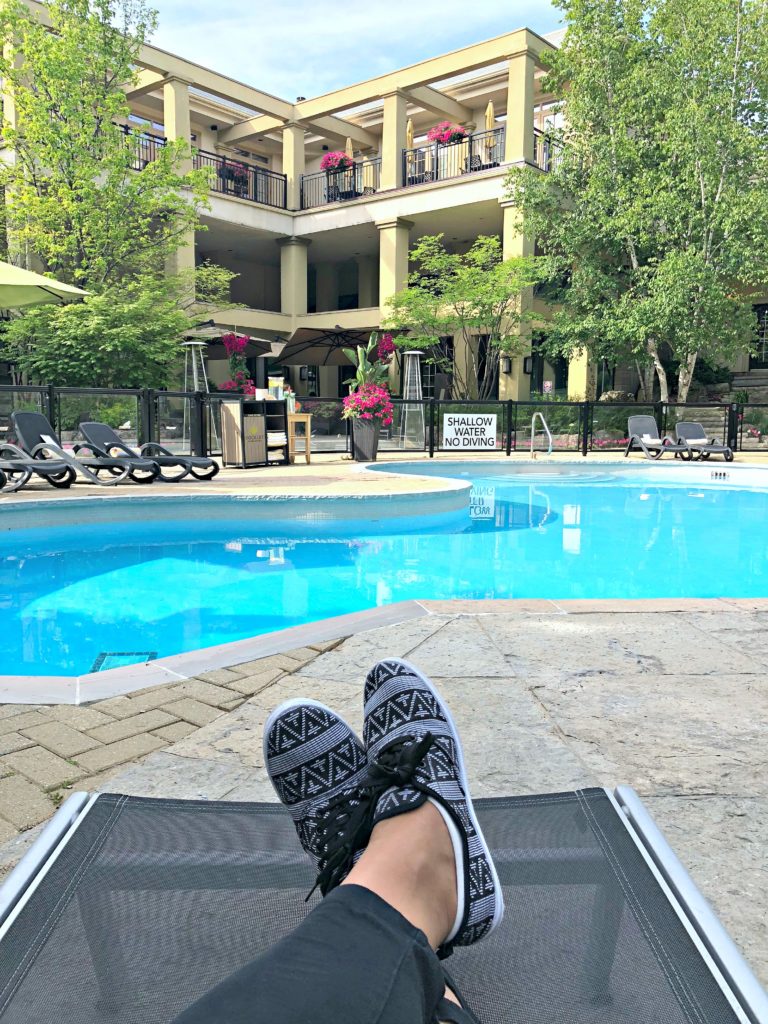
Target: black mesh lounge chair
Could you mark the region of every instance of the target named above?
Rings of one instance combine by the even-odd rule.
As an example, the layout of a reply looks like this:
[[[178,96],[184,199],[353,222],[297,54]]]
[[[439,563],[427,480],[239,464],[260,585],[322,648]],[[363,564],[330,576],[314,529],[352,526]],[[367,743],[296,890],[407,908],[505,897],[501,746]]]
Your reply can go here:
[[[629,416],[628,423],[628,443],[624,454],[626,458],[631,450],[642,450],[646,458],[656,460],[661,458],[663,454],[670,453],[687,460],[692,459],[692,451],[685,441],[676,441],[668,435],[661,437],[654,417],[646,415]]]
[[[70,796],[0,890],[0,1017],[5,1024],[168,1024],[203,994],[293,928],[319,897],[303,903],[315,876],[297,841],[291,820],[280,805],[155,799],[81,793]],[[483,1024],[755,1024],[768,1022],[768,999],[632,790],[619,788],[476,801],[475,806],[495,857],[508,909],[504,922],[486,942],[454,952],[448,969]]]
[[[134,456],[130,459],[125,457],[109,457],[87,445],[74,445],[74,456],[65,452],[49,421],[43,414],[34,412],[13,412],[11,416],[12,427],[16,439],[29,456],[35,459],[51,458],[65,463],[91,483],[114,485],[129,478],[137,483],[150,483],[159,475],[159,469],[151,460]],[[101,471],[111,474],[105,480],[98,475]]]
[[[33,476],[38,476],[55,488],[68,489],[76,479],[75,471],[63,461],[33,459],[14,444],[7,442],[0,442],[0,471],[5,479],[0,485],[0,489],[7,493],[19,490],[27,484]]]
[[[211,458],[175,454],[157,443],[151,442],[140,447],[139,455],[151,459],[159,468],[159,479],[165,482],[178,482],[186,478],[190,474],[199,480],[210,480],[219,472],[219,465]],[[79,428],[82,435],[88,443],[107,455],[123,454],[134,458],[136,453],[126,446],[117,433],[108,425],[98,422],[82,422]],[[178,467],[180,472],[173,474],[166,473],[165,468]]]
[[[678,441],[685,441],[698,458],[706,460],[712,455],[722,455],[725,461],[732,462],[734,457],[732,449],[728,446],[719,442],[714,438],[708,439],[704,428],[701,423],[690,421],[679,421],[676,426],[676,436]]]

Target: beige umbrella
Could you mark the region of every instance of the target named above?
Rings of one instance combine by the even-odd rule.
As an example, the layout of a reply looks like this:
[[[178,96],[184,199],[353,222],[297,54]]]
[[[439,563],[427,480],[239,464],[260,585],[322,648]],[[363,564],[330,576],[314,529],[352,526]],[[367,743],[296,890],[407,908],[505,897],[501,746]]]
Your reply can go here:
[[[15,309],[32,305],[55,303],[63,304],[81,299],[90,294],[86,291],[54,280],[5,262],[0,262],[0,309]]]
[[[489,101],[486,108],[485,115],[485,129],[489,133],[493,132],[495,128],[495,111],[493,101]],[[486,163],[493,163],[494,150],[496,142],[496,133],[486,135],[485,144],[486,153],[485,158]]]
[[[349,137],[347,137],[345,147],[345,153],[350,159],[354,159],[354,151],[352,139]]]
[[[406,126],[405,147],[407,149],[414,149],[414,128],[412,119],[408,118]]]

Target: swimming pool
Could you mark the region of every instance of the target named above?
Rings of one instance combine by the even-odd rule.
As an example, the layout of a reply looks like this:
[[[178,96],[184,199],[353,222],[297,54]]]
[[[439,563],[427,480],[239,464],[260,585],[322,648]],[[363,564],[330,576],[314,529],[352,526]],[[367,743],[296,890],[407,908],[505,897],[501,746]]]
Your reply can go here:
[[[545,471],[513,464],[445,463],[379,466],[377,472],[408,472],[452,477],[473,487],[457,506],[423,516],[379,514],[365,519],[358,498],[352,518],[337,501],[335,514],[254,517],[244,505],[224,498],[207,500],[204,515],[193,498],[176,503],[174,516],[152,520],[140,512],[142,497],[123,502],[124,519],[91,523],[86,510],[78,524],[33,526],[0,532],[0,592],[4,617],[0,640],[0,673],[18,675],[77,675],[219,644],[333,616],[408,599],[517,598],[768,597],[768,489],[715,484],[707,474],[664,473],[662,466],[629,470]],[[731,471],[729,485],[738,481],[738,473]]]

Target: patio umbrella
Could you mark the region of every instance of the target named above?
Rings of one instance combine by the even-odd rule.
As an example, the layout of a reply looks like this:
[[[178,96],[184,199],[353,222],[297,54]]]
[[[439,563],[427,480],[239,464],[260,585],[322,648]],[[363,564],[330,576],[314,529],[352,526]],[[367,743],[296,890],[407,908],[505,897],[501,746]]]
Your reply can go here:
[[[345,151],[346,155],[352,160],[354,159],[354,151],[352,139],[348,136],[346,140]]]
[[[343,348],[354,348],[358,345],[366,345],[372,331],[378,329],[373,327],[359,330],[346,330],[338,326],[328,329],[308,328],[299,328],[294,332],[277,358],[280,365],[295,365],[332,366],[351,365],[343,352]]]
[[[88,292],[70,285],[55,281],[41,275],[15,266],[6,262],[0,262],[0,309],[14,309],[34,305],[54,303],[62,304],[78,300],[88,296]]]
[[[414,128],[412,119],[408,118],[406,125],[406,129],[405,148],[409,150],[414,148]]]
[[[210,343],[206,353],[207,358],[214,361],[228,359],[228,354],[223,345],[217,344],[223,335],[229,333],[240,333],[235,328],[209,323],[189,330],[184,333],[185,339],[194,340],[194,339],[205,340]],[[274,355],[282,343],[273,344],[270,340],[248,336],[248,343],[243,353],[245,358],[251,358],[264,355]]]
[[[495,126],[495,110],[493,101],[489,101],[486,108],[485,115],[485,127],[487,131],[492,131]]]

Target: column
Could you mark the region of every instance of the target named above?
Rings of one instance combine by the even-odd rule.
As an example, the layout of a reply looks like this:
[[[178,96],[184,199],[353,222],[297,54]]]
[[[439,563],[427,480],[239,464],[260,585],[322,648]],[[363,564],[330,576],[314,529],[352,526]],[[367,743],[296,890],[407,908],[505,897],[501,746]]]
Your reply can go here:
[[[338,267],[335,263],[325,262],[316,264],[316,312],[338,310]]]
[[[377,266],[375,257],[366,255],[356,257],[358,272],[358,307],[363,308],[372,308],[377,306]]]
[[[307,314],[307,251],[311,240],[294,236],[290,236],[276,240],[281,250],[281,312],[295,315]]]
[[[519,220],[517,210],[511,203],[502,202],[503,216],[502,255],[504,260],[520,257],[531,257],[534,253],[534,242],[532,237],[524,232]],[[522,354],[512,357],[511,373],[499,375],[499,398],[519,401],[524,401],[530,398],[530,375],[524,373],[524,356],[530,353],[530,346],[526,345]],[[520,311],[530,311],[533,301],[533,288],[523,289],[520,298]],[[521,335],[530,334],[530,323],[520,323],[518,330]]]
[[[383,96],[383,116],[382,157],[380,190],[399,188],[402,183],[402,153],[405,147],[407,112],[407,97],[403,94],[396,91]]]
[[[302,126],[293,123],[289,123],[284,126],[282,133],[282,167],[287,179],[286,187],[287,209],[300,210],[301,178],[305,169],[305,146],[304,141],[305,131]]]
[[[535,61],[533,55],[525,51],[509,58],[506,129],[505,134],[505,163],[534,163],[534,83]]]
[[[399,217],[389,221],[376,223],[379,230],[379,291],[380,321],[387,315],[386,303],[393,295],[407,286],[408,274],[409,240],[409,232],[414,223]],[[400,369],[397,360],[393,359],[390,364],[390,390],[394,393],[400,393]]]
[[[179,78],[170,78],[163,82],[163,116],[165,137],[170,141],[183,140],[187,147],[187,153],[178,166],[179,173],[185,174],[192,170],[190,105],[189,100],[189,82]],[[194,231],[190,230],[175,253],[168,260],[167,270],[173,276],[183,273],[192,275],[195,267],[195,240]]]
[[[567,384],[567,393],[568,399],[574,401],[593,400],[595,392],[595,380],[594,367],[590,362],[587,350],[583,349],[569,358]]]

